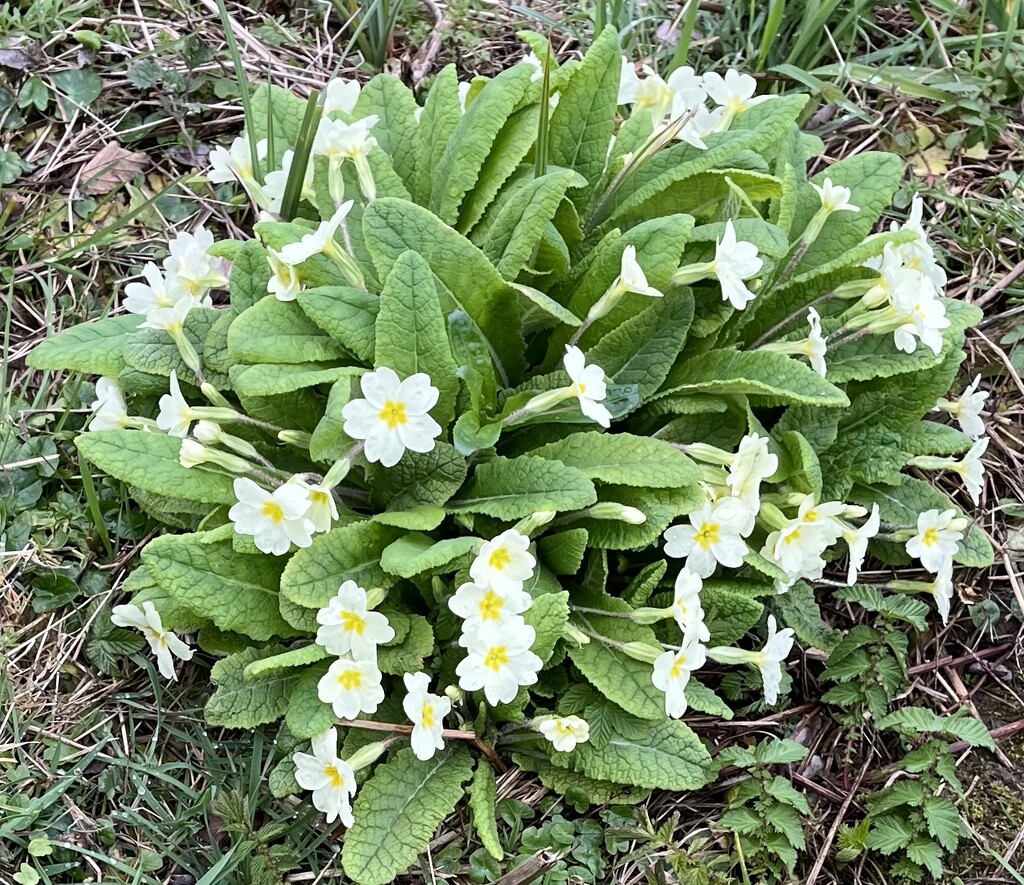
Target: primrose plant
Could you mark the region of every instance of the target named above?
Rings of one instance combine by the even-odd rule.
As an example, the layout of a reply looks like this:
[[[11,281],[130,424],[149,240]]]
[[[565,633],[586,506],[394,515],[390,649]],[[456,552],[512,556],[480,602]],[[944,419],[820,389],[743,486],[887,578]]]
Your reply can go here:
[[[30,365],[98,374],[93,418],[76,442],[83,458],[131,486],[137,504],[174,529],[146,544],[113,621],[143,630],[167,678],[198,648],[214,659],[208,723],[246,729],[283,719],[279,745],[295,750],[270,775],[278,796],[310,790],[314,806],[345,825],[343,869],[357,883],[388,883],[411,864],[468,788],[476,829],[494,854],[495,773],[511,760],[555,790],[618,803],[641,801],[651,789],[695,790],[715,779],[719,765],[684,719],[689,710],[729,719],[734,711],[716,690],[729,674],[751,674],[738,690],[753,707],[785,703],[802,648],[836,641],[817,615],[815,596],[858,581],[868,556],[896,566],[918,561],[932,581],[887,581],[887,592],[931,596],[944,622],[951,609],[954,564],[983,567],[993,555],[983,532],[925,477],[933,470],[958,473],[975,502],[982,492],[983,391],[949,396],[977,308],[947,297],[917,199],[909,223],[873,233],[901,180],[897,157],[865,152],[806,177],[823,144],[796,126],[807,97],[755,95],[755,81],[737,71],[639,76],[608,29],[580,62],[542,64],[548,48],[495,77],[460,84],[452,67],[438,74],[423,105],[393,76],[329,84],[315,133],[304,121],[306,102],[276,87],[256,91],[251,132],[211,155],[210,182],[236,181],[259,213],[252,239],[218,241],[203,227],[170,241],[168,258],[125,287],[122,313],[65,331],[36,347]]]

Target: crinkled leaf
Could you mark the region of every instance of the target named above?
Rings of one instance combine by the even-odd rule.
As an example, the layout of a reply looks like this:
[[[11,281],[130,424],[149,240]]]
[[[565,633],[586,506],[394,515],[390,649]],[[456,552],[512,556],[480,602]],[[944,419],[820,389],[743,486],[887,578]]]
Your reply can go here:
[[[582,472],[592,480],[640,487],[671,488],[698,483],[700,476],[700,470],[687,456],[669,444],[657,439],[624,433],[610,434],[592,431],[573,434],[561,440],[541,447],[533,453],[540,457],[559,461]]]
[[[475,832],[486,850],[494,858],[500,861],[504,855],[500,842],[496,821],[496,798],[497,786],[494,771],[485,759],[480,759],[477,764],[467,794]]]
[[[597,496],[592,482],[581,472],[557,462],[530,456],[522,456],[515,458],[498,457],[492,461],[479,464],[469,485],[447,504],[450,512],[480,513],[506,520],[518,519],[543,510],[562,512],[580,509],[595,503]]]
[[[125,345],[144,318],[133,313],[73,326],[47,338],[32,349],[26,360],[28,367],[41,370],[72,370],[115,378],[125,366],[122,354]]]
[[[204,708],[204,716],[208,725],[248,729],[277,720],[285,714],[289,696],[298,676],[294,670],[257,680],[247,681],[244,677],[244,670],[256,661],[276,655],[284,650],[279,646],[267,646],[262,648],[251,647],[218,661],[211,670],[210,678],[216,689]]]
[[[231,357],[242,362],[287,364],[326,361],[346,357],[345,349],[308,318],[296,302],[282,302],[273,297],[267,297],[242,312],[233,322],[228,333],[228,346]]]
[[[360,360],[367,363],[372,363],[375,345],[374,332],[380,303],[379,298],[363,290],[345,286],[324,286],[300,291],[297,298],[298,304],[309,319],[349,350]]]

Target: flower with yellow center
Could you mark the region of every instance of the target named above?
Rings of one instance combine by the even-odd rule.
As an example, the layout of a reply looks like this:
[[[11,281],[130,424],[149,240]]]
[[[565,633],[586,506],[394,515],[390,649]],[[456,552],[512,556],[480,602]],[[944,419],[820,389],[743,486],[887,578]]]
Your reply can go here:
[[[294,266],[282,261],[279,253],[273,249],[268,248],[266,252],[271,274],[267,283],[267,292],[275,296],[277,300],[284,302],[296,300],[298,293],[303,288]]]
[[[905,548],[908,555],[920,559],[924,568],[933,573],[940,573],[951,567],[953,557],[957,551],[959,542],[963,537],[963,533],[955,523],[957,511],[950,509],[941,512],[935,508],[920,514],[918,518],[917,533],[906,542]]]
[[[743,556],[749,551],[742,537],[742,532],[748,520],[747,507],[740,499],[729,496],[707,503],[704,507],[688,516],[690,524],[671,526],[665,533],[665,554],[671,557],[685,558],[688,569],[701,578],[710,577],[718,564],[732,568],[738,567],[743,564]]]
[[[349,764],[337,756],[337,730],[332,726],[325,732],[312,738],[311,743],[312,754],[297,752],[292,755],[295,766],[295,779],[299,786],[312,792],[313,806],[325,813],[327,824],[339,819],[345,826],[352,826],[354,822],[350,800],[356,791],[355,773]]]
[[[482,545],[470,568],[470,575],[475,585],[491,588],[500,595],[505,595],[522,589],[524,582],[530,579],[533,575],[536,564],[535,558],[529,551],[530,539],[514,529],[509,529]]]
[[[943,398],[939,399],[934,411],[943,410],[954,417],[963,432],[974,441],[984,435],[985,429],[981,415],[990,392],[979,390],[980,375],[975,377],[969,386],[957,400],[951,401]]]
[[[552,716],[534,720],[534,724],[538,731],[552,744],[554,749],[559,752],[570,752],[579,744],[589,740],[589,724],[586,720],[574,715],[564,717]]]
[[[749,664],[756,667],[761,673],[766,704],[770,706],[777,702],[783,674],[783,667],[794,643],[794,632],[790,627],[778,631],[775,616],[770,614],[767,620],[768,634],[765,644],[760,651],[749,651],[732,647],[717,647],[707,650],[707,656],[720,663],[739,664]]]
[[[318,682],[318,696],[321,701],[332,705],[335,715],[341,719],[356,719],[362,713],[374,713],[385,696],[381,684],[382,676],[374,660],[363,660],[359,661],[344,657],[336,660]]]
[[[672,614],[684,635],[684,644],[693,637],[704,643],[710,640],[710,633],[704,621],[705,615],[699,595],[703,585],[702,578],[684,566],[675,580],[673,604],[671,608]]]
[[[344,432],[352,438],[365,441],[365,455],[368,461],[390,467],[398,463],[405,451],[426,452],[433,450],[436,438],[441,432],[441,426],[428,414],[439,398],[439,390],[431,385],[430,377],[424,373],[416,373],[403,381],[387,366],[362,375],[360,383],[364,398],[350,401],[343,406]]]
[[[406,673],[403,677],[407,693],[403,701],[403,708],[407,716],[412,722],[411,746],[416,757],[422,760],[430,759],[438,749],[443,749],[443,719],[450,713],[452,704],[451,699],[428,692],[430,679],[426,673],[419,672],[414,674]]]
[[[111,611],[111,622],[117,626],[134,628],[142,632],[157,660],[159,672],[167,679],[176,680],[174,656],[186,662],[193,657],[193,650],[172,631],[164,629],[160,615],[151,601],[145,601],[141,609],[135,604],[116,605]]]
[[[377,658],[377,646],[391,641],[396,636],[385,615],[367,609],[367,591],[350,580],[345,580],[329,603],[317,612],[316,619],[319,626],[315,641],[331,655],[351,655],[354,659],[375,662]]]
[[[532,603],[532,597],[523,589],[514,589],[506,593],[501,593],[492,587],[483,587],[475,583],[463,583],[448,601],[449,608],[464,621],[464,629],[472,629],[482,623],[500,623],[512,620],[521,621],[520,615],[528,609]]]
[[[665,704],[666,714],[672,718],[679,718],[684,715],[688,706],[685,691],[692,672],[702,667],[706,660],[706,648],[694,637],[690,637],[678,651],[668,650],[655,660],[652,681],[655,687],[665,693]]]
[[[234,525],[235,532],[242,535],[252,535],[255,544],[262,552],[274,555],[282,555],[288,552],[292,544],[298,547],[307,547],[311,545],[314,525],[305,515],[310,504],[304,490],[293,483],[285,483],[270,493],[248,478],[236,478],[232,486],[237,500],[227,514]]]
[[[309,507],[304,516],[313,523],[315,532],[325,532],[330,530],[333,524],[339,517],[337,505],[330,491],[322,486],[306,482],[301,475],[294,475],[289,479],[289,483],[297,485],[306,492]]]
[[[603,403],[607,394],[605,374],[601,367],[593,364],[587,366],[584,355],[578,347],[568,346],[563,364],[571,382],[569,392],[578,399],[581,411],[587,417],[606,428],[610,426],[611,413]]]
[[[497,622],[487,621],[464,630],[458,642],[469,652],[456,668],[460,688],[466,691],[483,690],[488,704],[492,706],[513,701],[521,687],[536,684],[537,674],[544,663],[530,649],[536,637],[535,630],[519,618]]]

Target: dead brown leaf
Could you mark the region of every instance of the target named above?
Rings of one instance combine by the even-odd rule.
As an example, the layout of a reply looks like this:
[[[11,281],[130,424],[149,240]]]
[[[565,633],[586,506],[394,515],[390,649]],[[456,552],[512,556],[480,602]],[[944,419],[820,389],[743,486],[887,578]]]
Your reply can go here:
[[[145,154],[126,150],[115,142],[109,142],[85,164],[82,170],[80,178],[82,192],[92,195],[106,195],[132,179],[137,174],[141,173],[147,166],[147,158]]]

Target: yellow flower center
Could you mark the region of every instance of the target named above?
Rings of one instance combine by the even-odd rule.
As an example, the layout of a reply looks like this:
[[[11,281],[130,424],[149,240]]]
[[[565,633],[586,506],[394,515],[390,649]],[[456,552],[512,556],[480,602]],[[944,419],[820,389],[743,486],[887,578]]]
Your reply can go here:
[[[929,528],[922,534],[922,543],[927,547],[931,547],[939,542],[939,537],[938,530],[934,528]]]
[[[393,430],[400,425],[405,425],[408,421],[405,403],[391,400],[387,400],[378,415],[379,419],[385,422],[389,430]]]
[[[783,542],[787,545],[797,542],[801,536],[801,532],[799,528],[795,528],[793,531],[786,535]]]
[[[694,538],[695,543],[703,550],[708,550],[720,541],[720,525],[716,523],[704,523],[696,534]]]
[[[492,552],[488,560],[489,567],[502,572],[511,562],[511,557],[507,548],[503,546],[496,549]]]
[[[336,789],[342,789],[345,785],[345,777],[334,764],[325,766],[324,773],[330,780],[331,786]]]
[[[490,648],[483,661],[484,665],[497,673],[505,666],[509,664],[509,657],[506,646],[495,646]]]
[[[496,594],[493,590],[489,590],[478,604],[481,620],[488,621],[486,620],[500,621],[505,601],[502,597]]]
[[[360,636],[364,634],[367,624],[366,620],[358,614],[348,611],[344,611],[341,616],[342,626],[346,632],[353,632]]]
[[[268,501],[263,506],[261,511],[262,515],[270,520],[274,523],[280,523],[286,518],[283,510],[280,505],[273,501]]]
[[[338,684],[345,690],[353,690],[361,687],[362,681],[361,673],[357,670],[351,669],[343,672],[337,677]]]
[[[678,679],[684,671],[687,661],[686,657],[680,653],[675,659],[670,671],[670,677],[673,679]]]
[[[329,496],[327,492],[314,490],[309,493],[309,499],[312,505],[322,506],[328,504],[329,500]]]
[[[433,705],[428,702],[425,702],[422,707],[421,716],[421,725],[425,728],[433,728],[436,722]]]
[[[555,721],[555,728],[558,734],[564,736],[570,736],[573,732],[572,726],[562,721]]]

